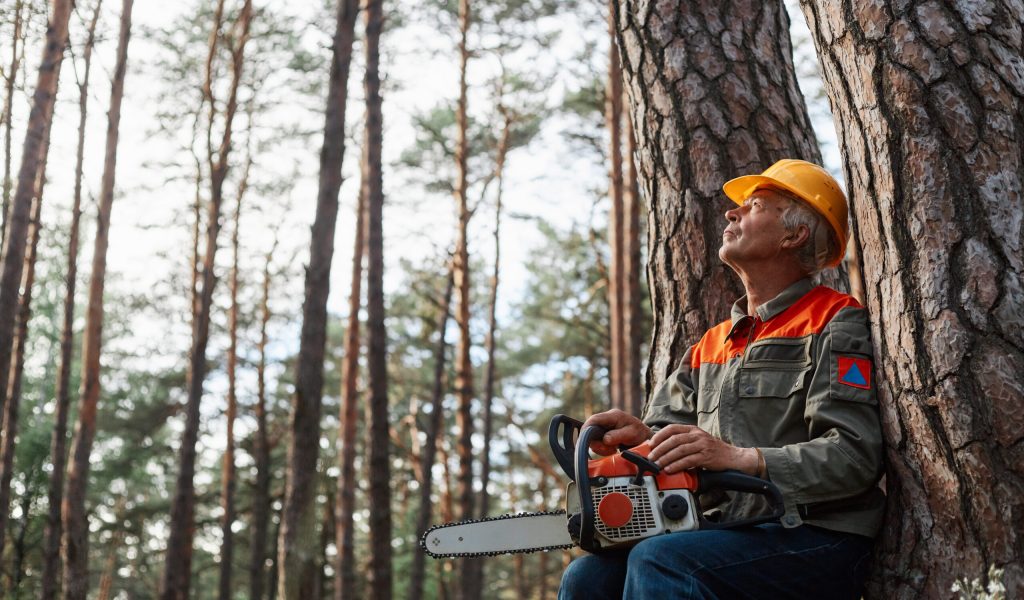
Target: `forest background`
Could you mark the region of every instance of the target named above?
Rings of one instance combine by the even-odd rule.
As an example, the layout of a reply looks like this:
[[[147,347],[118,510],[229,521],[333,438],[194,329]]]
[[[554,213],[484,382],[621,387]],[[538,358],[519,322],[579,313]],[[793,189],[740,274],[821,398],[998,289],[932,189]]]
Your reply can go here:
[[[54,15],[67,8],[69,38],[39,171],[28,196],[20,195],[18,172],[44,57],[48,6],[20,0],[0,0],[0,58],[5,90],[4,252],[21,240],[20,270],[22,316],[5,326],[14,348],[5,401],[1,502],[0,584],[6,597],[188,598],[337,597],[553,597],[568,553],[424,564],[416,544],[424,522],[561,507],[563,479],[552,466],[543,436],[549,417],[558,412],[579,416],[614,406],[639,411],[653,318],[646,286],[648,225],[648,206],[640,195],[628,102],[624,97],[610,4],[575,0],[432,1],[307,3],[232,1],[171,3],[55,0]],[[792,42],[792,62],[823,164],[842,181],[842,159],[812,36],[795,1],[781,15]],[[63,517],[54,496],[60,438],[72,444]],[[103,335],[88,335],[98,297]],[[0,295],[0,309],[15,307],[18,292]],[[707,211],[717,216],[729,206],[722,195]],[[65,281],[76,245],[78,272]],[[332,165],[340,169],[341,181],[324,180]],[[315,352],[318,321],[323,357]]]

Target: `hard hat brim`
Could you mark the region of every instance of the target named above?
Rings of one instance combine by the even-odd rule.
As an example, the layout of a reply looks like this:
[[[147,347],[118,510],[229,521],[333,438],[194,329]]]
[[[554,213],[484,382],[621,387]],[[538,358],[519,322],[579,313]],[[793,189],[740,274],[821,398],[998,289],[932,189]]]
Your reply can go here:
[[[806,199],[801,192],[777,179],[762,175],[747,175],[731,179],[723,185],[723,192],[736,204],[742,206],[749,197],[758,189],[773,188],[785,191],[799,199],[829,222],[840,246],[838,257],[830,261],[827,266],[834,267],[841,263],[846,251],[845,245],[847,241],[841,233],[842,229],[834,216],[819,209]]]

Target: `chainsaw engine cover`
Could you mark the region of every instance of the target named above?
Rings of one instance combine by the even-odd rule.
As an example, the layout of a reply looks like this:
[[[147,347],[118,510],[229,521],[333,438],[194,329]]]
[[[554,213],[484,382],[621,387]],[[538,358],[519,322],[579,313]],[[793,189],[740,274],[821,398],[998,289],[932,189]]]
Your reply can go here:
[[[692,492],[687,489],[668,489],[660,490],[654,477],[647,476],[637,485],[633,476],[609,477],[604,485],[591,486],[592,510],[585,512],[594,515],[595,542],[604,550],[633,545],[646,538],[666,533],[699,529],[697,506]],[[566,495],[567,501],[566,510],[568,515],[583,514],[576,482],[568,484]],[[669,518],[662,509],[667,504],[675,508],[672,512],[679,518]],[[681,503],[688,508],[682,510],[678,508]]]

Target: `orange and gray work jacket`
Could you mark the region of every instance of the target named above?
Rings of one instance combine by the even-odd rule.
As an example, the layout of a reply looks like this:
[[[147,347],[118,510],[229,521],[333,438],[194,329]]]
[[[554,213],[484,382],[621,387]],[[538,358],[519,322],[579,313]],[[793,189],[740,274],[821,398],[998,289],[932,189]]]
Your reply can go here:
[[[644,422],[654,429],[677,423],[694,425],[735,446],[760,448],[764,456],[769,477],[783,493],[787,510],[781,521],[786,528],[806,523],[829,529],[874,537],[880,527],[885,497],[876,485],[882,471],[882,438],[872,370],[873,356],[866,310],[853,298],[802,279],[747,316],[745,297],[734,304],[731,319],[712,328],[684,355],[683,364],[656,389],[644,411]],[[725,521],[752,516],[766,509],[760,497],[749,493],[701,499],[705,509],[715,502]]]

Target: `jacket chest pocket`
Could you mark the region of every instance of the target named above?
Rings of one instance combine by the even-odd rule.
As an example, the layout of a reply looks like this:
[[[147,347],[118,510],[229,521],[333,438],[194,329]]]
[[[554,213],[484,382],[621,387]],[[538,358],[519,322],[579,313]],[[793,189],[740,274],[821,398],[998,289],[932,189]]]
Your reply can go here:
[[[811,335],[800,338],[772,338],[756,342],[748,348],[739,372],[738,383],[738,396],[742,399],[786,399],[798,394],[801,399],[808,373],[812,366],[811,353]],[[783,411],[785,407],[776,407],[772,412]]]

